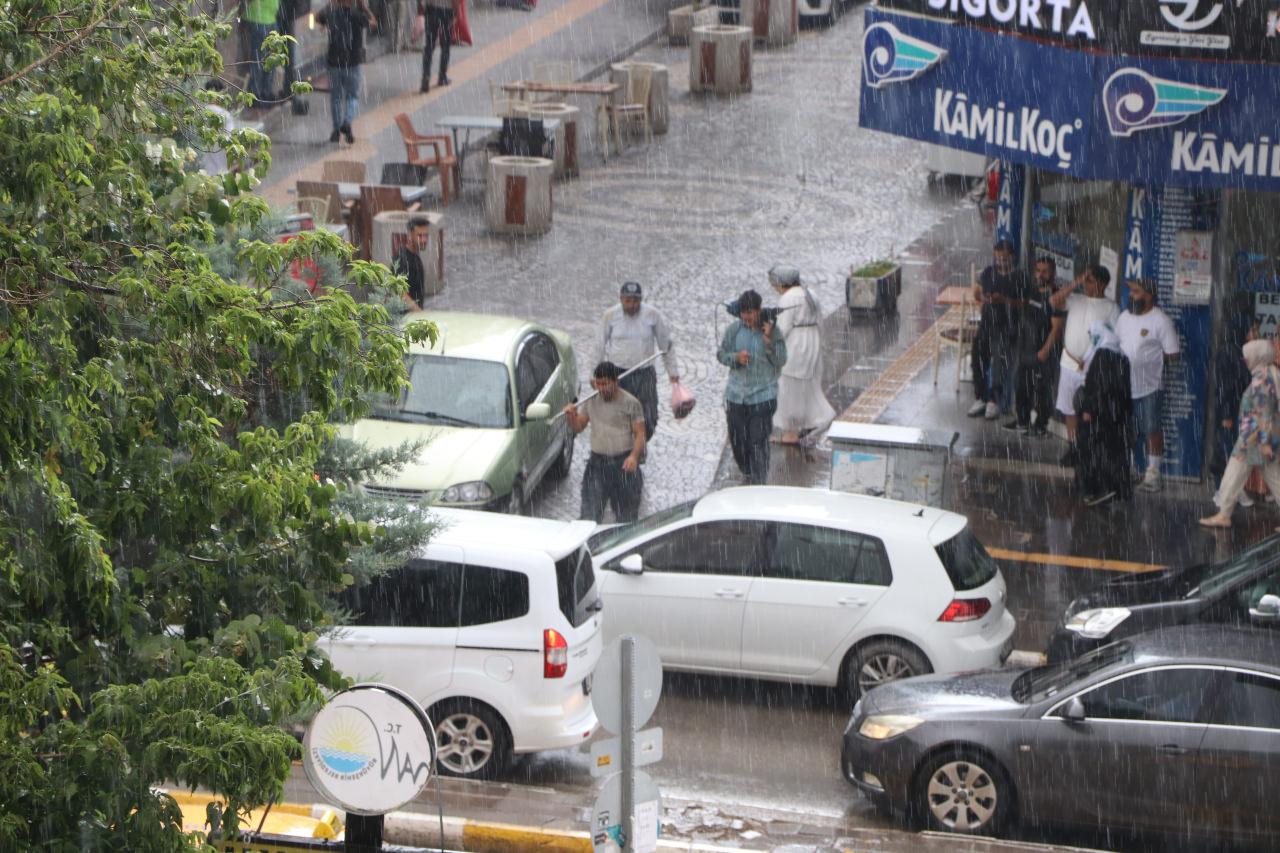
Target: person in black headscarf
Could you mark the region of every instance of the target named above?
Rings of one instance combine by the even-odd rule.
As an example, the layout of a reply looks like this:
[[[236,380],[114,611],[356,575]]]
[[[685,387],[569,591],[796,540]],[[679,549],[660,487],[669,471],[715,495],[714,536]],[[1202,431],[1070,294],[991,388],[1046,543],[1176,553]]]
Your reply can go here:
[[[1077,468],[1086,506],[1095,506],[1116,498],[1127,499],[1132,493],[1129,459],[1129,449],[1133,443],[1131,419],[1130,365],[1120,349],[1119,340],[1110,324],[1098,320],[1089,327],[1093,346],[1086,358],[1085,379],[1077,405],[1080,427],[1077,431],[1077,445],[1080,461]]]

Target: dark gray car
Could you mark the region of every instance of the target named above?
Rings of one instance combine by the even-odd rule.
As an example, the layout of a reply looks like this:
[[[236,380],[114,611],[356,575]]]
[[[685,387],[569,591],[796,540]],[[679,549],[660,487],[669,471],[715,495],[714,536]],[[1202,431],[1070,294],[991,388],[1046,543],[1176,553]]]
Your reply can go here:
[[[1105,646],[1064,664],[945,677],[914,678],[875,688],[858,703],[843,737],[842,770],[847,779],[883,810],[905,811],[933,829],[974,834],[995,832],[1014,820],[1037,824],[1067,824],[1114,831],[1134,829],[1191,837],[1280,838],[1280,811],[1274,799],[1280,788],[1280,634],[1217,625],[1193,625],[1138,636]]]

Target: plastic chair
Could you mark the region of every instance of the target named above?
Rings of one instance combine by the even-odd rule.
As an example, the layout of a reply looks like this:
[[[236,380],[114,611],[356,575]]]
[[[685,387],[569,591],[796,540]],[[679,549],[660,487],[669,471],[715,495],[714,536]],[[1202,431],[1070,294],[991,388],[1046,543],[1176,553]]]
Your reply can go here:
[[[639,123],[643,129],[646,143],[652,142],[652,123],[649,111],[649,97],[652,79],[652,69],[642,66],[630,66],[628,70],[624,101],[604,105],[609,119],[602,128],[602,144],[607,149],[608,142],[608,128],[612,126],[619,153],[623,150],[622,135],[622,124]]]
[[[425,135],[417,132],[407,114],[401,113],[394,116],[406,149],[407,159],[410,164],[438,168],[442,190],[442,203],[447,206],[451,200],[451,184],[455,187],[457,192],[461,192],[461,184],[451,138],[447,135]],[[422,148],[430,148],[429,153],[421,153]]]
[[[577,78],[575,65],[571,62],[549,62],[534,65],[531,79],[537,82],[559,84],[574,82]]]
[[[424,186],[430,176],[428,167],[419,164],[405,163],[385,163],[382,168],[380,183],[384,185],[417,186]]]
[[[297,187],[298,199],[316,198],[325,199],[326,208],[323,214],[323,221],[335,224],[340,224],[349,216],[351,204],[345,202],[342,198],[337,184],[332,182],[297,181]]]
[[[490,79],[488,83],[490,95],[492,114],[498,117],[505,117],[515,114],[517,106],[523,100],[501,89],[502,84],[494,80]]]
[[[361,184],[366,180],[366,166],[363,162],[338,160],[328,160],[323,163],[322,170],[322,180],[328,182]]]
[[[309,197],[299,196],[294,201],[294,207],[301,214],[309,214],[316,222],[329,222],[329,212],[330,200],[326,197],[313,196]]]

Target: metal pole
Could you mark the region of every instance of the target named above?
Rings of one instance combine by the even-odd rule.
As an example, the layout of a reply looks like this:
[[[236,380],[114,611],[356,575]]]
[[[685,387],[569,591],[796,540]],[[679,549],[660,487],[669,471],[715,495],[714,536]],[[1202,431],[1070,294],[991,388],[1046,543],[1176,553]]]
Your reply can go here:
[[[375,853],[382,850],[383,846],[384,819],[383,815],[364,816],[348,813],[346,822],[344,849],[349,853]]]
[[[658,351],[653,354],[622,373],[619,377],[619,380],[646,366],[653,362],[660,357],[666,355],[666,351]],[[576,405],[581,405],[599,394],[598,391],[593,390],[581,399],[576,402]],[[548,421],[548,423],[553,423],[559,418],[564,416],[563,410],[554,414]]]
[[[634,639],[629,635],[623,635],[620,646],[622,703],[621,708],[621,755],[622,791],[621,800],[623,829],[622,833],[623,853],[633,850],[634,828],[634,791],[635,781],[634,754],[635,728],[635,692],[633,683]]]

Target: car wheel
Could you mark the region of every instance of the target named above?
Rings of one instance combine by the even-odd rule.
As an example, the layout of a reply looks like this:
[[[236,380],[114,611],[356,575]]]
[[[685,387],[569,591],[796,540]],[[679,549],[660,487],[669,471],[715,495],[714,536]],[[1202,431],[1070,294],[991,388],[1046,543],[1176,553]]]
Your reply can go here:
[[[858,647],[854,652],[845,668],[844,689],[850,702],[855,702],[867,691],[879,685],[903,678],[930,673],[932,668],[922,654],[912,647],[900,641],[886,639],[872,641]]]
[[[988,757],[970,751],[947,751],[934,757],[922,769],[917,779],[914,806],[929,830],[978,835],[992,834],[1003,826],[1013,808],[1014,792],[1006,774],[997,762]]]
[[[442,774],[455,777],[486,780],[493,779],[510,761],[511,749],[505,726],[496,714],[487,706],[468,700],[445,702],[433,709],[437,747],[437,765]]]
[[[571,430],[567,430],[559,455],[548,471],[547,477],[555,481],[562,480],[570,473],[574,453],[575,437]]]

